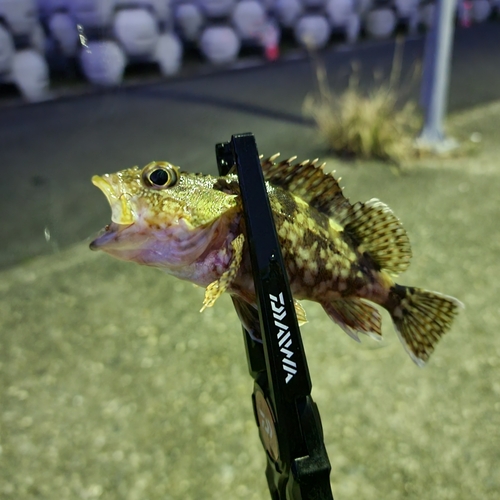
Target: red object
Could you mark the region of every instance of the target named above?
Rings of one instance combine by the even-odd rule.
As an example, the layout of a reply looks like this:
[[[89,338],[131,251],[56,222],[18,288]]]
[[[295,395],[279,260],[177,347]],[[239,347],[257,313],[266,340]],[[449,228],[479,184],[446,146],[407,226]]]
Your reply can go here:
[[[265,47],[265,56],[266,60],[270,61],[274,61],[278,59],[279,57],[279,46],[276,44],[272,44],[274,45],[269,45]]]

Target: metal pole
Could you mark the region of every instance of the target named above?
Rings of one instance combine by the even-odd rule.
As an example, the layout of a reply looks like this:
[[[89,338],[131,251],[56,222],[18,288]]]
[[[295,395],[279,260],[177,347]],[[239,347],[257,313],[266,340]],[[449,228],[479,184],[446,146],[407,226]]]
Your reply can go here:
[[[447,150],[456,147],[456,141],[446,138],[443,129],[443,121],[446,113],[448,96],[449,77],[451,61],[452,45],[454,26],[454,15],[456,0],[437,0],[435,17],[432,28],[427,36],[424,59],[424,71],[422,83],[421,100],[424,110],[424,124],[421,134],[417,141],[421,146],[438,150]]]

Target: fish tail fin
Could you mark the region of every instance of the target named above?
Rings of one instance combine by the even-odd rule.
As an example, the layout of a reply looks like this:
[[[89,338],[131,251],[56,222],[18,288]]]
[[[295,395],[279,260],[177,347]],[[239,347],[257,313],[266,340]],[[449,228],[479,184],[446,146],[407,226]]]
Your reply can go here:
[[[420,366],[425,365],[439,340],[450,328],[452,323],[460,308],[464,307],[462,303],[453,297],[430,291],[416,288],[394,285],[391,289],[390,297],[391,307],[387,307],[390,313],[400,340],[413,361]]]

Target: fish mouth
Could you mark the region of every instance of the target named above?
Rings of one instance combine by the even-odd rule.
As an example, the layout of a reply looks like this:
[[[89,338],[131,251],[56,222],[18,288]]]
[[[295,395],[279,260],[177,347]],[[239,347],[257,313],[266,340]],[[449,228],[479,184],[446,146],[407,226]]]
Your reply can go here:
[[[90,249],[96,251],[108,246],[113,243],[116,239],[117,235],[132,225],[132,224],[125,225],[113,222],[107,225],[103,228],[95,239],[89,245]]]
[[[136,220],[136,214],[132,208],[130,201],[130,196],[125,191],[119,178],[113,174],[105,174],[102,176],[94,175],[91,180],[94,185],[99,188],[106,198],[111,208],[111,223],[106,226],[90,244],[90,250],[97,250],[115,246],[120,239],[120,234],[126,229],[133,225]]]
[[[130,196],[126,194],[122,188],[118,179],[111,175],[107,174],[102,176],[94,175],[91,180],[93,184],[101,190],[106,197],[111,208],[112,213],[111,218],[112,222],[118,225],[129,225],[135,222],[136,216],[129,202]]]

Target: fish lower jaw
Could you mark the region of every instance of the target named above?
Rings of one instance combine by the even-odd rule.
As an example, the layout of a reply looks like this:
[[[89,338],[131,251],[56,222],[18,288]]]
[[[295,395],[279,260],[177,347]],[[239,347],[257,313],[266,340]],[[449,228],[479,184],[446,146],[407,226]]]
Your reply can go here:
[[[91,250],[105,250],[111,246],[116,246],[118,239],[118,234],[119,234],[131,226],[132,224],[127,225],[123,225],[112,222],[102,229],[99,234],[89,245]],[[122,245],[123,247],[123,240]]]
[[[124,225],[113,223],[109,224],[104,230],[90,245],[91,250],[101,250],[119,259],[159,268],[182,279],[190,279],[189,275],[194,272],[212,251],[214,240],[218,241],[217,224],[201,229],[192,229],[185,223],[181,221],[174,225],[163,227],[152,227],[151,223],[143,223],[139,220],[130,225]]]

